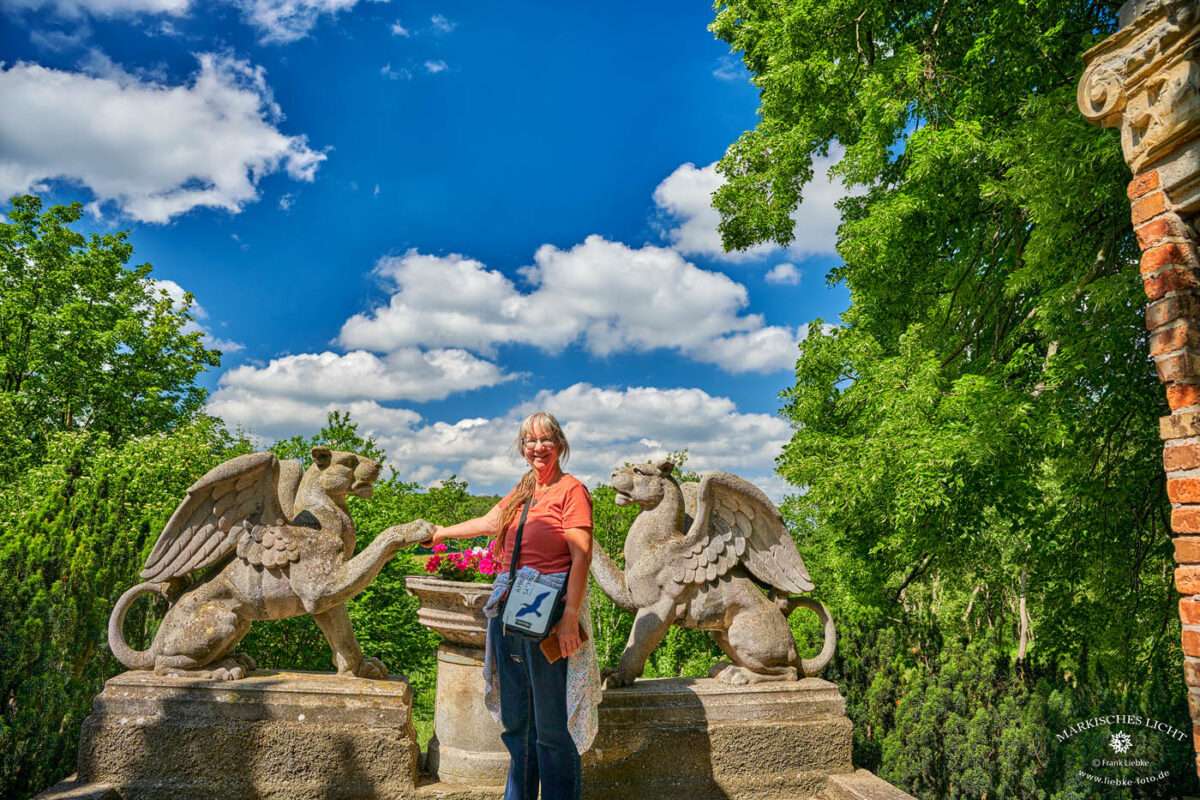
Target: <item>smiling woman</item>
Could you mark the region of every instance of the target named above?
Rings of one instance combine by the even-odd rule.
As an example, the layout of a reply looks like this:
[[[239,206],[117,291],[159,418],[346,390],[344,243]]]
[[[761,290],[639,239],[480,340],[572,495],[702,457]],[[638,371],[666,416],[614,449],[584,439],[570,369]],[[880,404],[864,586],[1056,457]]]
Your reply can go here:
[[[511,759],[505,794],[506,800],[536,800],[540,785],[542,797],[579,798],[582,791],[580,754],[590,748],[598,728],[599,678],[586,599],[592,542],[592,501],[585,487],[559,467],[571,451],[558,420],[544,411],[527,416],[520,425],[516,446],[531,468],[516,487],[484,516],[449,527],[436,527],[432,538],[435,547],[447,538],[496,535],[495,550],[501,557],[501,568],[485,612],[490,619],[484,663],[485,703],[503,727],[502,737]],[[510,632],[501,622],[501,608],[517,578],[566,589],[561,618],[552,632],[564,657],[551,664],[537,642]]]

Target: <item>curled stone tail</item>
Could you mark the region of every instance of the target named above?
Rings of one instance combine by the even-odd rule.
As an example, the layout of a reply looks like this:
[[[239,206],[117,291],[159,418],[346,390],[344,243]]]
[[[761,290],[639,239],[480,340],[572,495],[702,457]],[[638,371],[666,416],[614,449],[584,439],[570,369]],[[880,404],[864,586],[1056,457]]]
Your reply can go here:
[[[158,591],[157,584],[146,582],[133,586],[120,597],[111,613],[108,625],[108,642],[110,650],[117,659],[129,669],[140,670],[150,669],[154,666],[155,656],[153,644],[149,649],[142,651],[133,650],[126,644],[123,633],[123,625],[127,611],[134,600],[141,595]]]
[[[836,629],[832,617],[823,604],[809,597],[792,597],[787,602],[788,607],[785,613],[789,614],[798,607],[808,608],[818,615],[823,627],[824,643],[821,651],[813,658],[800,658],[800,669],[805,678],[817,675],[832,659],[836,644]]]

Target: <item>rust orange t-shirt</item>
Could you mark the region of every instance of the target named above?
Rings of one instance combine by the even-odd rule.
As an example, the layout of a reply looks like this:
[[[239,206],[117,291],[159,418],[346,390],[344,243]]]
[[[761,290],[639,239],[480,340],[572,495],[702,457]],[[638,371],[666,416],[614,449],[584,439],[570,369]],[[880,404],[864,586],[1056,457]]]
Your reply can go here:
[[[568,571],[571,565],[570,549],[562,532],[567,529],[580,528],[591,531],[593,527],[591,498],[585,486],[571,475],[563,474],[559,480],[537,497],[529,510],[522,536],[522,543],[518,568],[528,566],[542,573],[558,573]],[[505,533],[502,557],[502,570],[507,573],[520,519],[519,510]],[[511,491],[499,504],[503,509],[513,495]]]

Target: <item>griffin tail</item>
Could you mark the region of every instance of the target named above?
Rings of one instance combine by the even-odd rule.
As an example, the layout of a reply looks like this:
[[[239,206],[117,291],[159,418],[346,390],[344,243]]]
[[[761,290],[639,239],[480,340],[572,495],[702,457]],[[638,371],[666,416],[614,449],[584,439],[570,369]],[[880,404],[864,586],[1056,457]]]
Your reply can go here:
[[[800,658],[800,670],[804,676],[811,677],[820,672],[832,659],[836,645],[836,629],[832,617],[823,604],[809,597],[791,597],[772,591],[771,598],[787,616],[798,607],[805,607],[816,613],[823,627],[823,648],[814,658]]]
[[[154,645],[143,651],[134,650],[126,644],[123,633],[123,624],[128,610],[133,601],[142,594],[158,592],[160,584],[145,582],[136,585],[125,592],[118,600],[110,616],[108,627],[108,642],[110,650],[117,659],[129,669],[138,670],[150,669],[154,666],[156,655]]]
[[[603,548],[593,540],[593,556],[591,564],[591,572],[602,591],[619,607],[631,613],[636,613],[639,609],[634,602],[627,586],[624,573],[611,559]]]

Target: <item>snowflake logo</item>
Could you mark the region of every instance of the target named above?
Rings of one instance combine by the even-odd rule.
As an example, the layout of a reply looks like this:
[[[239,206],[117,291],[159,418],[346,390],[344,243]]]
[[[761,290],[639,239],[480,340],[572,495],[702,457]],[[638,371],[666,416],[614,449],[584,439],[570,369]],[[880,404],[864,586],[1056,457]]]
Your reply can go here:
[[[1132,747],[1132,741],[1130,735],[1124,732],[1117,732],[1110,738],[1109,746],[1115,753],[1122,754],[1126,753]]]

